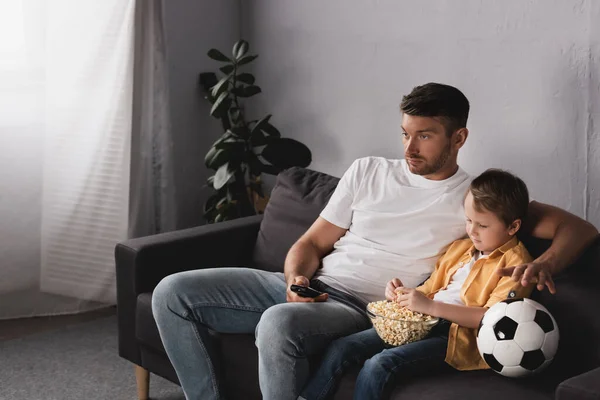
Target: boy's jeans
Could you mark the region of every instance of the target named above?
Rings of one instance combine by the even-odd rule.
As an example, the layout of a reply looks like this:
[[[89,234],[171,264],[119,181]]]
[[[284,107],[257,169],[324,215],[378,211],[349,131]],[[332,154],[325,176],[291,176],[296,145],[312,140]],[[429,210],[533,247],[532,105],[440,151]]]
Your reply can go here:
[[[374,328],[335,340],[328,348],[318,369],[312,376],[299,399],[312,400],[319,400],[332,398],[339,382],[345,372],[354,367],[363,365],[357,379],[354,394],[355,400],[385,399],[390,395],[389,391],[401,380],[415,375],[431,373],[444,368],[450,368],[444,361],[446,354],[450,322],[443,320],[436,325],[425,339],[404,345],[390,348],[380,339]]]
[[[215,353],[218,348],[209,330],[224,333],[256,333],[256,343],[259,353],[259,381],[263,399],[284,400],[297,398],[308,377],[308,357],[322,352],[332,340],[366,329],[371,325],[364,312],[364,304],[317,281],[310,283],[313,288],[330,293],[329,300],[323,303],[286,303],[286,285],[283,274],[244,268],[216,268],[178,273],[164,278],[155,288],[152,299],[152,308],[162,341],[188,400],[200,400],[223,399],[225,395],[218,378],[219,358]]]

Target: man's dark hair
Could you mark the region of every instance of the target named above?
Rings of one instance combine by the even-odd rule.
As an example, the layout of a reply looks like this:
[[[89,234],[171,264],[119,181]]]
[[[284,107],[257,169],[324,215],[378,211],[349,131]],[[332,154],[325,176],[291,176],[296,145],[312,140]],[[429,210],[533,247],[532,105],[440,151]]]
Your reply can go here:
[[[506,171],[498,169],[488,169],[472,181],[469,190],[473,197],[474,208],[479,212],[486,210],[492,212],[508,226],[517,219],[523,221],[527,214],[529,202],[529,196],[526,184],[519,178]]]
[[[466,127],[470,106],[468,100],[462,92],[456,88],[448,85],[436,83],[429,83],[415,87],[409,94],[404,96],[401,103],[400,108],[403,113],[413,116],[432,117],[438,117],[445,128],[448,136],[458,129]]]

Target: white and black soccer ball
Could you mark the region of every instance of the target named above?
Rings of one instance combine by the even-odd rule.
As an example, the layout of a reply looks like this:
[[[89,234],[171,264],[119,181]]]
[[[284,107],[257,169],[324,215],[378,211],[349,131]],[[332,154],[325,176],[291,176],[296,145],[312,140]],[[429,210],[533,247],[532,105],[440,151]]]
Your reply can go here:
[[[495,371],[507,377],[522,377],[541,371],[551,363],[557,351],[559,339],[559,331],[555,320],[545,307],[537,302],[527,299],[509,299],[499,302],[487,310],[480,324],[477,337],[477,343],[480,354],[489,366]]]

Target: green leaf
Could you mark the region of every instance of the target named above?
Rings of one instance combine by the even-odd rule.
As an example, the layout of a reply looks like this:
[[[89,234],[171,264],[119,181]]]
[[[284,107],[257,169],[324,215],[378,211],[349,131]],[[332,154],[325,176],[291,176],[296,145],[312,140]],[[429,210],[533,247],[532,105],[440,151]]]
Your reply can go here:
[[[269,121],[272,116],[272,114],[269,114],[257,121],[253,128],[252,127],[251,133],[253,133],[262,130],[262,127],[269,122]]]
[[[227,65],[220,67],[219,70],[225,74],[229,74],[234,71],[235,67],[231,64],[227,64]]]
[[[235,171],[229,169],[229,161],[219,167],[215,175],[214,184],[215,189],[217,190],[223,187],[231,178],[234,174]]]
[[[231,138],[223,141],[217,144],[216,147],[219,149],[229,149],[237,153],[243,153],[245,149],[245,142],[243,139],[235,138]]]
[[[286,138],[281,138],[272,141],[266,145],[261,154],[263,158],[274,166],[282,170],[293,166],[306,167],[312,162],[312,155],[309,149],[303,144],[295,140]]]
[[[223,93],[228,87],[228,85],[232,75],[228,75],[220,80],[211,90],[211,94],[216,98],[218,98],[222,92]]]
[[[237,60],[237,65],[240,66],[250,63],[258,57],[258,55],[247,55]]]
[[[255,81],[255,77],[252,74],[248,73],[241,73],[237,75],[236,76],[236,80],[247,84],[249,85],[253,85]]]
[[[247,127],[243,126],[239,126],[237,127],[232,127],[231,130],[233,133],[235,135],[241,138],[246,138],[248,137],[250,133]]]
[[[220,107],[224,104],[224,100],[228,97],[228,92],[223,92],[225,93],[221,93],[221,94],[214,103],[211,109],[210,114],[215,117],[219,117],[220,111],[222,111]]]
[[[218,61],[225,62],[229,62],[233,61],[231,60],[218,50],[213,48],[208,51],[207,55],[212,59]]]
[[[240,40],[234,44],[232,53],[233,57],[237,59],[241,58],[244,54],[246,54],[249,48],[249,45],[247,41],[243,40]]]
[[[205,92],[210,93],[212,87],[218,83],[218,80],[215,73],[209,72],[207,73],[200,73],[199,78],[199,83],[201,87]]]
[[[212,147],[207,154],[205,158],[205,165],[209,168],[216,170],[229,161],[234,153],[232,149],[226,148],[228,149],[219,149],[215,147]]]
[[[222,222],[223,216],[224,215],[220,213],[218,214],[217,214],[214,220],[215,223]]]
[[[252,85],[250,86],[238,86],[232,89],[231,92],[239,97],[245,98],[250,97],[257,94],[261,92],[261,91],[260,87]]]
[[[281,133],[271,124],[267,121],[261,128],[262,131],[269,135],[269,136],[278,138],[281,137]]]

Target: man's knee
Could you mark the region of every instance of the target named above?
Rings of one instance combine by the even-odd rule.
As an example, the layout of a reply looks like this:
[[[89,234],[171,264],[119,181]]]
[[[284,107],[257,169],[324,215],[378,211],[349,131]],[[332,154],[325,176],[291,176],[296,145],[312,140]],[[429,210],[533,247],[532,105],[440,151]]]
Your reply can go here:
[[[178,294],[181,293],[182,279],[181,274],[172,274],[162,279],[155,288],[152,294],[152,311],[155,318],[162,312],[168,309],[173,310],[177,310],[179,303]]]
[[[303,318],[298,315],[296,305],[286,303],[269,307],[262,315],[260,321],[256,328],[256,345],[261,352],[272,350],[276,351],[286,351],[298,354],[299,341],[302,335]]]

